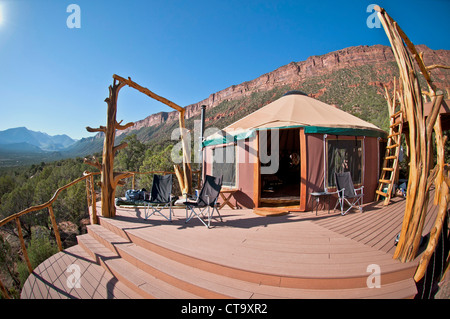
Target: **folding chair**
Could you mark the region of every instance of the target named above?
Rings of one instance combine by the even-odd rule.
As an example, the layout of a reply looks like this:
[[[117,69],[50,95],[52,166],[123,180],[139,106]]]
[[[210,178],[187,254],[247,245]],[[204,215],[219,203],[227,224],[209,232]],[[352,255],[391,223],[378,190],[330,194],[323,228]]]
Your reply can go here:
[[[217,201],[222,185],[222,177],[215,177],[208,175],[206,175],[204,183],[199,195],[195,202],[188,201],[183,203],[186,207],[186,223],[190,221],[194,216],[198,218],[207,228],[210,228],[211,219],[215,210],[219,216],[221,221],[223,221],[221,216],[217,208]],[[204,211],[207,210],[208,223],[206,224],[200,215],[204,216]],[[188,210],[191,211],[188,217]]]
[[[341,210],[341,215],[345,215],[350,209],[357,206],[362,214],[363,195],[364,197],[363,191],[364,185],[357,189],[355,189],[353,184],[352,179],[350,172],[344,172],[342,173],[335,173],[335,180],[337,188],[338,196],[338,200],[335,205],[334,209],[336,209],[337,205],[340,204]],[[344,213],[344,208],[345,202],[350,206]]]
[[[154,175],[152,189],[150,194],[150,198],[143,200],[146,202],[145,211],[145,219],[147,219],[154,214],[157,213],[169,221],[172,221],[172,199],[171,190],[172,192],[173,178],[171,173],[167,175]],[[162,210],[169,207],[169,217],[163,214]],[[147,216],[147,210],[149,209],[153,210],[151,214]]]

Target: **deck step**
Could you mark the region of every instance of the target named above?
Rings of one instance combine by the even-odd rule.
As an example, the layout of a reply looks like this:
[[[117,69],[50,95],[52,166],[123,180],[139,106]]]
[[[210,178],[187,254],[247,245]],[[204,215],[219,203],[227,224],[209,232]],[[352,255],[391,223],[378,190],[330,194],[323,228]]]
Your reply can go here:
[[[183,289],[204,298],[228,298],[232,297],[239,298],[249,298],[251,295],[230,291],[226,286],[229,278],[217,276],[216,282],[209,280],[210,274],[190,266],[177,262],[158,254],[132,243],[128,243],[121,237],[113,233],[100,225],[88,225],[88,233],[95,238],[110,247],[110,249],[115,250],[120,257],[144,271],[158,278],[178,287],[183,287]],[[210,291],[209,286],[217,287],[216,291]],[[194,281],[195,285],[189,283]],[[218,286],[223,285],[223,287]]]
[[[192,299],[198,297],[183,290],[170,285],[163,281],[143,271],[120,257],[89,234],[85,234],[77,237],[79,245],[85,249],[92,257],[96,259],[98,263],[113,274],[116,278],[134,291],[139,293],[142,297],[151,299],[155,298],[160,299],[187,298]]]
[[[130,298],[133,294],[141,298],[237,298],[241,299],[268,298],[333,298],[413,298],[417,291],[413,278],[417,263],[404,264],[392,260],[392,255],[385,253],[393,244],[395,230],[401,228],[399,199],[394,198],[391,207],[381,210],[368,210],[361,214],[351,214],[334,218],[330,215],[315,217],[314,213],[304,213],[268,218],[253,215],[251,209],[243,213],[233,210],[223,211],[224,222],[214,229],[207,229],[199,223],[186,225],[183,218],[175,218],[171,224],[162,219],[143,220],[139,211],[118,209],[117,219],[99,217],[100,225],[89,225],[87,234],[79,236],[79,249],[66,254],[62,252],[53,257],[36,269],[36,279],[25,286],[24,296],[32,298],[46,297],[34,292],[38,284],[53,284],[52,278],[62,282],[57,288],[63,290],[67,275],[64,270],[78,257],[83,273],[83,284],[88,284],[98,291],[97,281],[93,280],[101,271],[105,274],[101,291],[106,298]],[[367,288],[370,273],[366,267],[371,264],[379,265],[382,272],[380,288]],[[375,223],[384,229],[382,237],[372,233]],[[81,262],[92,260],[90,266],[84,268]],[[86,293],[76,298],[90,298]],[[118,295],[118,286],[125,288]]]
[[[97,263],[93,257],[89,254],[79,245],[75,245],[55,254],[39,265],[27,279],[21,292],[21,299],[129,299],[143,299],[142,295],[137,293],[115,278],[112,274]],[[69,269],[69,266],[78,266],[81,276],[77,286],[71,286],[67,283],[73,282],[76,268]]]
[[[320,251],[327,251],[327,245],[323,246],[315,240],[301,245],[295,244],[297,248],[297,256],[305,256],[305,262],[293,262],[292,258],[285,254],[278,254],[280,267],[286,268],[280,275],[279,268],[265,267],[265,260],[270,256],[274,259],[272,251],[266,252],[264,242],[254,242],[255,246],[254,251],[261,251],[260,255],[248,254],[248,248],[237,246],[233,248],[231,242],[227,245],[234,250],[233,259],[224,259],[219,256],[230,254],[225,251],[217,250],[191,249],[178,251],[175,238],[164,240],[159,236],[148,237],[149,232],[138,229],[125,229],[128,227],[122,227],[120,222],[106,218],[100,218],[100,224],[117,234],[134,242],[141,247],[186,265],[193,266],[201,270],[241,281],[264,286],[299,289],[306,288],[317,290],[366,289],[367,269],[366,258],[360,261],[354,247],[347,251],[345,244],[338,246],[335,254],[327,255],[327,259],[314,260],[314,256],[321,256]],[[411,270],[405,270],[401,264],[392,265],[392,258],[388,257],[381,259],[377,250],[369,253],[383,268],[382,282],[391,283],[393,279],[402,280],[410,278]],[[183,247],[192,240],[188,237],[183,237]],[[202,246],[214,248],[214,244],[209,238],[208,244]],[[327,273],[327,278],[317,277],[317,273]],[[346,263],[343,269],[339,266],[340,262]],[[157,234],[157,228],[149,233]],[[199,245],[196,240],[192,246]],[[310,251],[314,251],[314,255],[310,255]],[[341,256],[349,256],[341,260]],[[235,258],[239,263],[233,262]],[[283,245],[279,249],[283,250]],[[367,248],[359,247],[366,250]]]
[[[299,208],[298,204],[297,206],[278,207],[264,208],[262,207],[253,209],[253,213],[262,216],[269,217],[278,216],[282,216],[288,214],[289,214],[290,211],[294,211],[299,209]]]
[[[296,298],[371,298],[389,298],[394,295],[397,299],[401,290],[402,298],[409,298],[415,294],[411,280],[406,279],[399,282],[387,284],[381,289],[376,290],[366,287],[346,289],[314,289],[281,287],[254,283],[229,277],[200,269],[165,257],[128,241],[99,225],[89,225],[88,232],[91,236],[101,242],[106,247],[112,248],[120,257],[144,272],[170,285],[181,289],[201,298],[236,298],[240,299],[259,298],[275,298],[279,299]]]

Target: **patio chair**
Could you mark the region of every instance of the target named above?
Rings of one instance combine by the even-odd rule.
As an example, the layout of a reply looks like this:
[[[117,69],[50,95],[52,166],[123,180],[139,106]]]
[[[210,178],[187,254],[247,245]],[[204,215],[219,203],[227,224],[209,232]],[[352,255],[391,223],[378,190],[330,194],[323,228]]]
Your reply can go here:
[[[183,203],[186,207],[186,223],[190,221],[193,217],[197,217],[207,228],[210,228],[210,223],[215,210],[216,211],[222,222],[223,220],[218,210],[217,205],[217,200],[221,190],[222,184],[222,177],[214,177],[207,174],[202,188],[198,196],[195,201],[187,201]],[[206,209],[207,211],[207,225],[202,218]],[[188,215],[188,211],[190,211],[189,217]]]
[[[171,173],[167,175],[154,175],[153,179],[153,183],[150,195],[150,198],[143,198],[146,203],[145,208],[145,219],[147,219],[154,214],[157,213],[169,221],[172,221],[172,199],[171,190],[172,192],[173,178]],[[169,218],[161,211],[166,208],[169,208]],[[150,208],[152,211],[151,215],[147,215],[147,212]]]
[[[354,187],[352,179],[350,172],[344,172],[342,173],[335,173],[335,179],[338,195],[338,202],[337,200],[334,210],[337,206],[339,204],[341,208],[341,215],[345,215],[350,209],[357,206],[362,214],[363,195],[364,197],[363,191],[364,185],[356,189]],[[350,206],[344,213],[344,206],[346,202]]]

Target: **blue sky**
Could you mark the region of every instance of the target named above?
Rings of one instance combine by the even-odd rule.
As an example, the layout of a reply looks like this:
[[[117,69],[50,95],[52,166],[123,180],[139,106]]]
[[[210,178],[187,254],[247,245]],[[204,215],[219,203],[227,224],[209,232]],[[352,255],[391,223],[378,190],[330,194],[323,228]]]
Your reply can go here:
[[[450,9],[450,0],[402,0],[296,1],[210,0],[206,1],[136,0],[0,0],[0,105],[1,115],[0,130],[21,126],[51,134],[66,134],[74,138],[93,136],[85,130],[86,126],[97,127],[106,123],[106,99],[113,74],[129,77],[158,94],[182,106],[197,102],[206,98],[212,93],[260,76],[292,61],[302,61],[313,55],[319,55],[356,45],[389,44],[383,29],[369,28],[365,22],[370,14],[366,9],[369,4],[376,3],[385,8],[404,30],[414,44],[425,44],[434,49],[450,49],[448,16]],[[126,122],[140,120],[151,114],[172,109],[126,86],[120,91],[117,120]],[[81,10],[80,28],[68,28],[66,21],[71,12],[65,11],[70,4],[77,4]]]

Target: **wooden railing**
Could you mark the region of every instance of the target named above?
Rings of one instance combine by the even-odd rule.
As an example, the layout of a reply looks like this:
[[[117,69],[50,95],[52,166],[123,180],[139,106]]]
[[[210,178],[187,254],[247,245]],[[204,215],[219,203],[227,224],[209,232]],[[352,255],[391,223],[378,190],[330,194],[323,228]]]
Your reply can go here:
[[[66,189],[84,180],[86,181],[86,188],[88,203],[88,208],[92,205],[91,223],[97,223],[97,218],[95,206],[96,198],[93,175],[98,175],[99,173],[84,172],[83,176],[57,189],[51,199],[45,203],[40,205],[30,207],[15,214],[11,215],[0,221],[0,227],[1,227],[11,222],[15,222],[17,227],[17,231],[25,261],[30,274],[32,273],[33,269],[28,255],[20,221],[20,217],[26,214],[44,209],[48,209],[59,252],[63,250],[61,239],[52,205],[56,200],[61,192]],[[10,299],[9,294],[0,279],[0,288],[5,298]]]
[[[86,181],[86,190],[88,210],[91,206],[90,219],[91,224],[98,224],[96,208],[96,194],[94,184],[94,176],[100,174],[100,172],[84,172],[83,176],[57,189],[51,199],[45,203],[40,205],[30,207],[24,210],[14,214],[0,221],[0,227],[1,227],[11,222],[15,222],[16,224],[18,236],[20,240],[23,256],[30,274],[31,274],[33,270],[27,251],[22,229],[21,223],[19,218],[24,215],[33,212],[48,209],[51,221],[59,251],[63,250],[62,244],[56,220],[52,206],[62,191],[84,180]],[[172,174],[176,175],[175,172],[161,171],[137,172],[127,172],[131,174],[132,182],[132,188],[134,189],[136,185],[136,175],[142,175],[159,174],[163,175]],[[8,291],[0,279],[0,290],[7,299],[10,299]],[[195,171],[192,173],[197,175],[197,181],[200,182],[200,175],[201,171]]]

